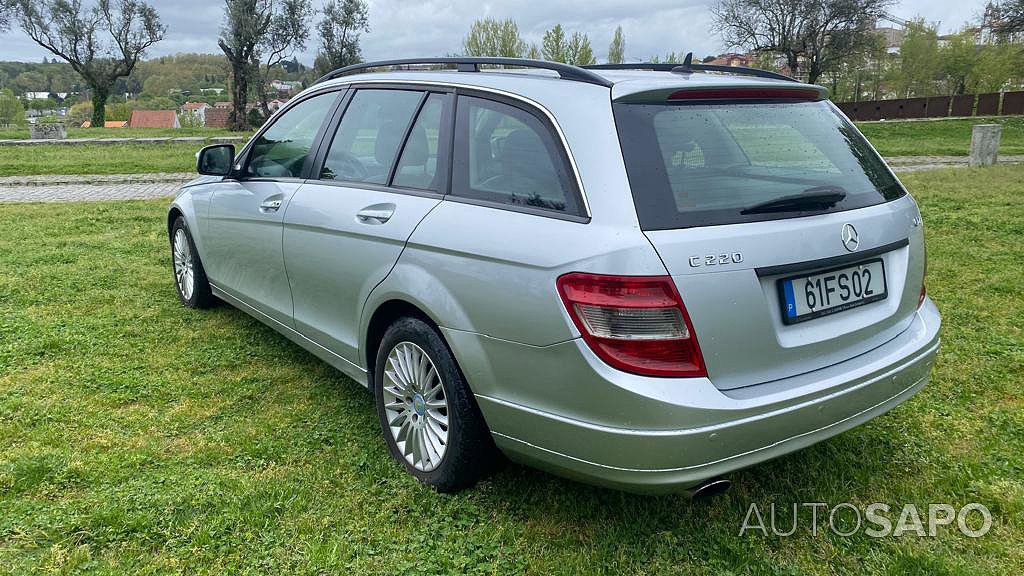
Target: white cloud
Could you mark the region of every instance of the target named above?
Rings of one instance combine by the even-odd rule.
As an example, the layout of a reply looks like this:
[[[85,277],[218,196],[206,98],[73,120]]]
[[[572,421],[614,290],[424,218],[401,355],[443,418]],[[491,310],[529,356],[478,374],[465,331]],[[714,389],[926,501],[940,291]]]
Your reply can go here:
[[[703,0],[651,0],[643,2],[624,0],[573,0],[524,2],[512,0],[369,0],[371,32],[362,36],[363,55],[368,59],[437,56],[458,52],[465,34],[474,20],[481,17],[512,18],[516,20],[524,37],[539,44],[544,31],[559,22],[569,31],[583,31],[589,35],[595,55],[604,56],[616,26],[622,25],[626,39],[626,56],[633,61],[671,52],[693,51],[698,57],[726,50],[721,39],[711,31],[710,2]],[[150,0],[168,26],[167,38],[152,49],[150,55],[155,56],[184,52],[219,52],[216,41],[223,14],[223,3],[216,0]],[[922,17],[930,23],[940,22],[943,32],[955,30],[979,15],[985,0],[961,2],[950,0],[905,0],[891,11],[902,18]],[[21,31],[13,30],[0,40],[0,60],[39,60],[49,54],[33,43]],[[302,59],[310,63],[318,40],[314,37]]]

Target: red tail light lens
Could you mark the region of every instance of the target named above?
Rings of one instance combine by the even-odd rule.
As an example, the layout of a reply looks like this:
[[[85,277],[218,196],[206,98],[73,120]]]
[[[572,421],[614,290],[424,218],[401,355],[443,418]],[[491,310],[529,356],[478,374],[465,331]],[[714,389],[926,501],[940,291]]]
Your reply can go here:
[[[919,295],[919,301],[918,306],[920,307],[923,303],[927,295],[926,286],[925,282],[927,273],[928,263],[927,247],[925,244],[924,249],[924,268],[922,276],[921,285]]]
[[[618,276],[571,273],[560,277],[557,282],[559,293],[572,319],[590,348],[604,361],[615,368],[636,374],[667,377],[689,377],[706,376],[706,371],[693,328],[681,298],[670,276]]]

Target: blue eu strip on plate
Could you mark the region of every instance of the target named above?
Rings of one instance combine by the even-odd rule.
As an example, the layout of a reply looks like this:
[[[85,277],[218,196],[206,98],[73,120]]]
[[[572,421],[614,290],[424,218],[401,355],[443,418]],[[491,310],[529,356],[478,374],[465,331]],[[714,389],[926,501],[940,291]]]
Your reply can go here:
[[[787,280],[783,283],[784,287],[784,293],[786,304],[786,313],[788,317],[792,318],[796,316],[797,314],[796,306],[792,286],[792,281]]]

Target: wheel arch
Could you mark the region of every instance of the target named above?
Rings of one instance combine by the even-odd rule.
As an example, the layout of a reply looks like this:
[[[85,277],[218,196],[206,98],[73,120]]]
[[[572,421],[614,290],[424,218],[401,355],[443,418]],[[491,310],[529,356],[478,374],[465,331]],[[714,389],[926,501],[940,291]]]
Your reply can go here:
[[[166,222],[168,237],[170,240],[171,230],[177,218],[180,217],[184,218],[187,227],[200,258],[205,254],[204,245],[204,239],[199,226],[196,213],[196,208],[191,193],[185,191],[177,196],[168,209]]]
[[[168,212],[167,219],[167,228],[168,236],[171,236],[172,228],[176,220],[180,217],[184,217],[184,212],[176,205],[172,205]]]
[[[363,347],[368,376],[371,383],[375,373],[375,365],[378,348],[388,327],[398,319],[404,317],[411,317],[420,319],[432,327],[450,349],[450,345],[446,340],[437,322],[419,306],[405,299],[397,298],[392,298],[378,304],[370,316],[366,327]]]

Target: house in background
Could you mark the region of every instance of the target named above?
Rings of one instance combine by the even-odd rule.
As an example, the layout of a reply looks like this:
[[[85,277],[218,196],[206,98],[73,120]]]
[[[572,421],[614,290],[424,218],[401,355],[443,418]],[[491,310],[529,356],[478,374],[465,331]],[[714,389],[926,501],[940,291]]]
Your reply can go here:
[[[741,54],[737,53],[726,53],[719,55],[710,61],[704,63],[721,66],[733,66],[748,67],[752,66],[754,58],[752,53]]]
[[[175,110],[133,110],[128,125],[129,128],[180,128],[180,124]]]
[[[227,107],[214,106],[205,111],[205,126],[208,128],[227,128],[230,109]]]
[[[205,126],[206,118],[206,111],[212,107],[205,102],[186,102],[181,106],[180,110],[182,114],[191,114],[198,118],[199,124]]]

